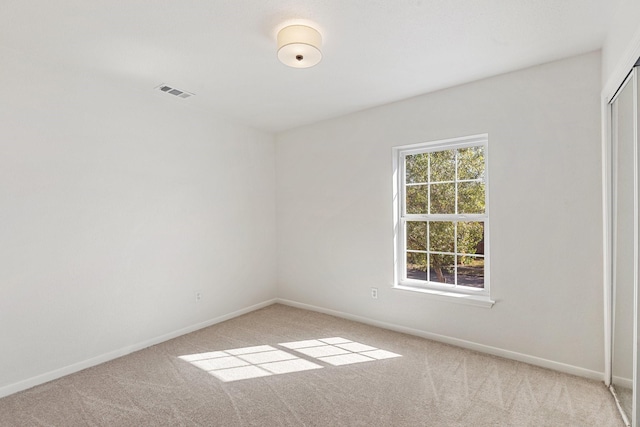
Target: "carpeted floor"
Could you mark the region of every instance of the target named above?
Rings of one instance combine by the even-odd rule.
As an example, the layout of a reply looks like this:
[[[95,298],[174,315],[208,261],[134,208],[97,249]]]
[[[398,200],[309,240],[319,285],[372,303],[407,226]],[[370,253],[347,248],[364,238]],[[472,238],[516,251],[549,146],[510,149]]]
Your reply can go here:
[[[321,314],[279,305],[274,305],[5,398],[0,399],[0,426],[395,426],[623,426],[613,399],[602,383],[585,379]]]

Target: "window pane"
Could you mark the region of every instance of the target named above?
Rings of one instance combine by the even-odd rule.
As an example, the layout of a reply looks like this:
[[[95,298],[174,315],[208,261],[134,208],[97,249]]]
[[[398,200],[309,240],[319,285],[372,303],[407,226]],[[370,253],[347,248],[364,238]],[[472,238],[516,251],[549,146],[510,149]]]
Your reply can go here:
[[[413,186],[406,186],[406,214],[424,214],[428,213],[428,199],[427,197],[428,185],[417,185]]]
[[[457,254],[484,254],[484,222],[458,222],[457,229]]]
[[[406,156],[406,161],[405,165],[406,173],[406,183],[424,183],[428,182],[428,161],[429,153],[421,153],[423,154],[410,155]]]
[[[424,253],[407,253],[407,263],[406,274],[408,279],[422,280],[427,281],[427,255]]]
[[[431,214],[455,214],[455,183],[447,183],[445,184],[434,184],[430,185],[431,207]]]
[[[462,182],[458,184],[458,213],[464,214],[483,213],[485,212],[485,187],[483,182]]]
[[[429,251],[446,252],[454,252],[455,249],[454,244],[455,235],[454,224],[453,222],[429,222]]]
[[[430,182],[447,181],[455,181],[455,150],[447,150],[445,151],[432,152],[430,155],[431,159],[431,176]]]
[[[441,283],[454,284],[454,264],[455,256],[451,255],[430,254],[429,258],[430,264],[430,281]]]
[[[419,250],[426,251],[427,241],[427,222],[407,222],[407,226],[406,247],[409,250]]]
[[[484,147],[481,146],[477,147],[471,147],[458,150],[458,180],[476,179],[480,179],[484,178],[485,165],[484,156]]]
[[[461,286],[467,286],[477,288],[484,288],[484,259],[480,257],[468,256],[458,256],[457,284]]]

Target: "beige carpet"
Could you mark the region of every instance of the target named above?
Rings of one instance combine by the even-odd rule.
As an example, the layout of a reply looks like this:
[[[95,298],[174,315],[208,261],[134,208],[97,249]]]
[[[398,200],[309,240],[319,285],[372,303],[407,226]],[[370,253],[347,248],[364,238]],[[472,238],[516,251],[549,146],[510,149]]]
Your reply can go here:
[[[0,399],[0,426],[449,426],[622,426],[615,404],[602,383],[466,350],[321,314],[279,305],[274,305],[5,398]]]

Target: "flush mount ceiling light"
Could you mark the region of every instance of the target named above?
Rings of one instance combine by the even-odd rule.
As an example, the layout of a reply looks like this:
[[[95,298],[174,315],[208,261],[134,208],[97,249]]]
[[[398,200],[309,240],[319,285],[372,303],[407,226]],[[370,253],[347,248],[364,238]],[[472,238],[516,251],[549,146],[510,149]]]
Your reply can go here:
[[[288,66],[296,68],[306,68],[311,67],[319,63],[322,58],[321,48],[322,38],[319,32],[313,28],[303,25],[292,25],[286,27],[279,31],[277,36],[278,50],[278,57],[281,62]]]

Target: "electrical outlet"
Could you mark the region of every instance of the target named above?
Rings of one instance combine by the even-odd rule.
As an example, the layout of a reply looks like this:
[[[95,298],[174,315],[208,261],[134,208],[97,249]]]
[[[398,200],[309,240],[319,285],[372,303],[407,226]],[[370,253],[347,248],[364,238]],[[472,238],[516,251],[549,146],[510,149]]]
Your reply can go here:
[[[199,303],[201,301],[202,297],[202,292],[200,291],[196,291],[195,294],[195,299],[196,303]]]
[[[377,299],[378,297],[378,288],[374,287],[372,287],[371,290],[371,296],[373,299]]]

